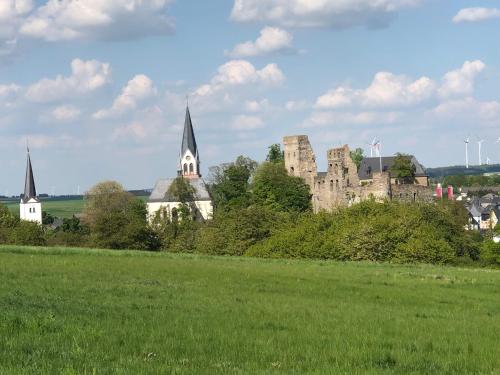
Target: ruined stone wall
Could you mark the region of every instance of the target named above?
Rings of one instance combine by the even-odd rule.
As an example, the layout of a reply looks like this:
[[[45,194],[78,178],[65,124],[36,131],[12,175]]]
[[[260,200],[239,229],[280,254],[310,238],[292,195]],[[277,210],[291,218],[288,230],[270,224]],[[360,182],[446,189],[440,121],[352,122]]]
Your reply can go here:
[[[401,184],[397,185],[391,185],[392,193],[392,197],[391,197],[393,201],[408,202],[419,202],[430,203],[434,201],[434,191],[430,187],[421,185],[407,184]]]
[[[303,135],[291,136],[284,137],[284,144],[285,166],[290,175],[303,178],[310,187],[312,187],[314,183],[314,179],[317,175],[317,171],[316,158],[307,136]]]
[[[405,201],[432,201],[434,192],[425,185],[399,185],[391,184],[390,172],[374,173],[372,180],[360,182],[356,166],[350,156],[350,151],[347,145],[338,148],[334,148],[327,151],[328,168],[326,173],[318,173],[315,156],[307,136],[300,135],[284,137],[285,167],[290,175],[302,177],[309,186],[312,197],[312,204],[314,212],[318,212],[322,210],[330,211],[338,207],[348,206],[369,199],[374,199],[378,201],[392,200]],[[425,181],[418,181],[419,184]]]

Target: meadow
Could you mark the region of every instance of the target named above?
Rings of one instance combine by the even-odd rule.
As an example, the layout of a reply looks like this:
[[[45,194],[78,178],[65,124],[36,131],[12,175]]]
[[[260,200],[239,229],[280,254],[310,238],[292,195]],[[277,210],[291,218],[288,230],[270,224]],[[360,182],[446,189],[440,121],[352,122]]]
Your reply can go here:
[[[324,373],[341,374],[500,374],[500,272],[493,270],[414,265],[273,260],[137,252],[2,246],[0,250],[0,373],[11,374],[162,374],[169,373],[184,374]]]
[[[42,199],[42,204],[43,210],[52,215],[61,218],[70,218],[74,215],[80,214],[83,210],[84,206],[84,202],[83,198],[60,199],[56,199],[50,198]],[[1,202],[6,205],[13,213],[18,214],[19,212],[19,201],[6,201],[8,202]]]

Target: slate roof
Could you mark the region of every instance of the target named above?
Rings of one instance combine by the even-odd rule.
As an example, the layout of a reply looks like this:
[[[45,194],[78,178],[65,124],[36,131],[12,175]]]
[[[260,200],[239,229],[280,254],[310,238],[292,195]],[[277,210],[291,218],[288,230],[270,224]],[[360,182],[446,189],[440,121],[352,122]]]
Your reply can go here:
[[[178,200],[168,195],[168,190],[172,183],[175,179],[171,178],[169,179],[160,179],[156,184],[149,198],[149,202],[177,202]],[[185,180],[190,183],[194,187],[195,191],[195,196],[197,201],[211,201],[211,198],[206,186],[205,182],[200,178],[189,178]]]
[[[22,199],[22,203],[26,203],[32,199],[38,200],[37,197],[36,189],[34,179],[32,167],[29,150],[28,149],[27,160],[26,175],[24,193]]]
[[[373,178],[373,173],[377,173],[380,172],[380,157],[365,157],[362,161],[358,171],[358,173],[360,180],[365,180]],[[427,175],[424,168],[418,161],[414,156],[410,155],[411,160],[412,164],[416,166],[416,172],[415,177],[426,177]],[[382,157],[382,167],[383,171],[389,171],[395,162],[396,156],[391,156],[389,157]]]
[[[198,158],[198,153],[196,141],[193,128],[190,113],[188,105],[186,108],[186,112],[184,128],[182,143],[181,150],[181,156],[183,156],[187,150],[190,150],[192,154],[195,158]]]

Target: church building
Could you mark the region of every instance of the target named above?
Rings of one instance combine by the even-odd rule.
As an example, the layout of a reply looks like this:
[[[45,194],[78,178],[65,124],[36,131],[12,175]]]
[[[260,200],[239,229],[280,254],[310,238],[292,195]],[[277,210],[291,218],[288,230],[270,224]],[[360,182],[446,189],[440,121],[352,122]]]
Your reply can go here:
[[[34,222],[42,224],[42,205],[40,201],[37,196],[32,167],[29,149],[28,148],[27,155],[27,162],[25,184],[24,194],[21,198],[20,205],[20,219],[22,220]]]
[[[194,193],[195,199],[191,206],[194,216],[201,220],[207,220],[212,218],[213,214],[213,203],[200,172],[200,158],[190,114],[189,107],[186,107],[186,111],[183,135],[177,176],[185,179],[194,189]],[[160,179],[156,184],[149,198],[147,205],[149,218],[151,219],[161,210],[165,210],[166,214],[172,219],[177,218],[177,212],[181,202],[169,193],[169,189],[176,178],[168,178],[166,179]]]

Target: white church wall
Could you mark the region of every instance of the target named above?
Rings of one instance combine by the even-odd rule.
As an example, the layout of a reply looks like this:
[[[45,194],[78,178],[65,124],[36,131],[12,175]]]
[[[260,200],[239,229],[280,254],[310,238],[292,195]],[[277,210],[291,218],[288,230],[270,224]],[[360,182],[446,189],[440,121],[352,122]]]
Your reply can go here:
[[[171,216],[173,208],[179,209],[181,202],[149,202],[147,204],[148,214],[149,220],[152,220],[156,214],[160,209],[166,209],[167,213]],[[195,204],[202,217],[206,220],[212,219],[213,215],[213,207],[211,201],[194,201]]]
[[[25,203],[20,203],[20,219],[26,221],[36,222],[37,223],[42,224],[42,207],[41,203],[34,200],[30,200],[29,202]]]

